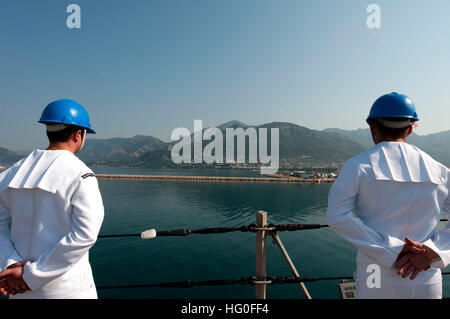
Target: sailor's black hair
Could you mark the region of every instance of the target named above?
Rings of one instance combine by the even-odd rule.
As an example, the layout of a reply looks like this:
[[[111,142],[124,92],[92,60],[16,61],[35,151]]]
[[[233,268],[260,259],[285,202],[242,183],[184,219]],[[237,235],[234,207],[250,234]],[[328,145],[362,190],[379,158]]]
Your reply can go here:
[[[81,129],[84,135],[84,132],[85,128],[79,126],[73,125],[71,125],[66,128],[60,131],[55,132],[51,132],[47,131],[47,136],[50,142],[63,142],[63,143],[68,141],[71,135]]]

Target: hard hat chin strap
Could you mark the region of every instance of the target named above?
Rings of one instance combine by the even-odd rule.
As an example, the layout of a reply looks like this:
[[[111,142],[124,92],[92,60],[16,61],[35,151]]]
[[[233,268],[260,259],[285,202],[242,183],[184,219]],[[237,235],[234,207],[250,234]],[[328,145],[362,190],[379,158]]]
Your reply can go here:
[[[84,130],[83,133],[83,137],[81,146],[77,152],[77,153],[81,151],[83,148],[85,143],[87,132],[87,130]]]
[[[46,128],[47,132],[58,132],[63,130],[70,126],[71,125],[65,124],[46,124]]]
[[[389,128],[398,129],[405,128],[412,125],[415,122],[412,122],[410,118],[399,121],[394,121],[381,118],[376,118],[377,121],[382,125]]]

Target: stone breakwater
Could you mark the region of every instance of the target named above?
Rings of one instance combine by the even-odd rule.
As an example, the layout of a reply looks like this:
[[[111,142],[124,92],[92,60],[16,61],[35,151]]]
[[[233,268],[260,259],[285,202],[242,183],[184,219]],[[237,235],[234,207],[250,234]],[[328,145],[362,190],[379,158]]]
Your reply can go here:
[[[295,177],[286,177],[282,176],[272,177],[242,177],[220,176],[187,176],[155,175],[136,175],[114,174],[96,174],[96,177],[100,179],[126,179],[149,180],[158,180],[181,181],[197,181],[201,182],[203,181],[238,182],[267,182],[290,183],[332,183],[336,180],[334,178],[307,179]]]

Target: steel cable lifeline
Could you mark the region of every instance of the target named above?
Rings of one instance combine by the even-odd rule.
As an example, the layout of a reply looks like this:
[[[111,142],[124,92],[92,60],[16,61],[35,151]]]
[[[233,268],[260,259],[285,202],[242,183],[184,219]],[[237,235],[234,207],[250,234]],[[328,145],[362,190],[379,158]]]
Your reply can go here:
[[[312,224],[269,224],[265,227],[259,228],[254,224],[253,224],[236,227],[207,228],[193,230],[185,229],[180,229],[161,231],[157,231],[153,229],[148,230],[141,233],[108,235],[101,235],[97,238],[107,238],[130,237],[140,237],[143,239],[155,238],[157,236],[185,236],[193,234],[214,234],[232,232],[240,231],[241,232],[250,232],[254,233],[258,231],[294,231],[316,229],[328,227],[330,225]],[[440,222],[448,221],[448,219],[441,219]]]
[[[268,276],[259,279],[255,276],[251,276],[238,279],[212,280],[200,281],[196,282],[189,280],[174,282],[169,282],[154,284],[125,285],[111,286],[100,286],[96,288],[100,290],[108,289],[143,288],[159,287],[160,288],[190,288],[196,286],[209,286],[232,285],[237,284],[244,285],[267,284],[265,285],[280,284],[288,284],[329,280],[354,279],[350,276],[344,277],[301,277],[303,276],[279,277]],[[129,237],[141,237],[144,239],[154,238],[157,236],[184,236],[192,234],[213,234],[239,231],[244,232],[248,232],[267,231],[273,233],[280,231],[292,231],[323,228],[330,225],[310,224],[269,224],[264,227],[258,227],[254,224],[244,226],[236,227],[208,228],[198,229],[197,230],[181,229],[162,231],[157,231],[153,229],[145,231],[139,234],[130,234],[102,235],[98,238]],[[440,219],[441,223],[449,220],[447,219]],[[443,272],[442,275],[449,275],[450,272]]]
[[[166,288],[190,288],[196,286],[214,286],[233,285],[237,284],[244,285],[254,285],[259,283],[263,283],[268,285],[279,284],[290,284],[306,282],[314,282],[318,281],[331,280],[354,279],[352,276],[342,277],[293,277],[295,276],[284,277],[266,276],[268,277],[257,279],[256,275],[255,276],[244,277],[236,280],[231,279],[219,280],[209,280],[196,282],[189,280],[174,282],[167,282],[155,284],[124,285],[112,286],[100,286],[96,288],[100,290],[107,289],[143,288],[149,288],[153,287]],[[445,272],[441,275],[449,275],[450,272]]]

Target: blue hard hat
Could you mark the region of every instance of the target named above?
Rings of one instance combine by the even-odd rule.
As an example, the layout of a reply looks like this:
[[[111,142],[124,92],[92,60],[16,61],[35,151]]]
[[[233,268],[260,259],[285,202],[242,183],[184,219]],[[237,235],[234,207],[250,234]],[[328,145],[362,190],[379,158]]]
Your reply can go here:
[[[76,125],[87,129],[87,133],[95,134],[96,132],[92,130],[88,113],[84,107],[75,101],[68,99],[62,99],[50,103],[46,107],[43,112],[39,121],[37,122],[45,124],[60,123],[65,124]]]
[[[413,101],[408,97],[408,96],[394,92],[389,94],[384,95],[377,99],[372,106],[368,118],[365,120],[368,124],[370,119],[375,118],[384,118],[388,117],[397,118],[410,118],[413,123],[419,120]]]

